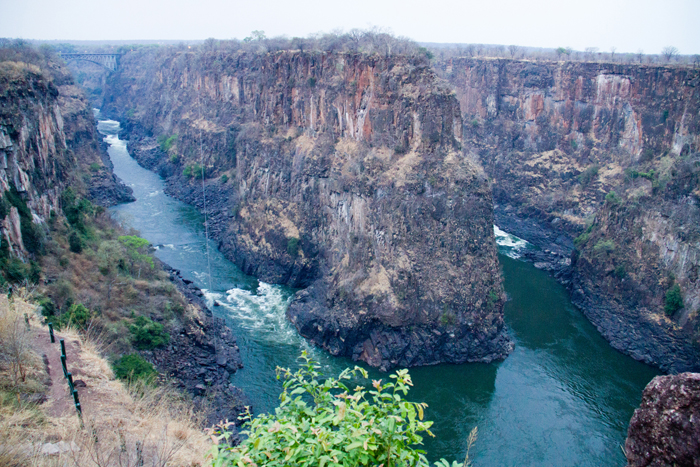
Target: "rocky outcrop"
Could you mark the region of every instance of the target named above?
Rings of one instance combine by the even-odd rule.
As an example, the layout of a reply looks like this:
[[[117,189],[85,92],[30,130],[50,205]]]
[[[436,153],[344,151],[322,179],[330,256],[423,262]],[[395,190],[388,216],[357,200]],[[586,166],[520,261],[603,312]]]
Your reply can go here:
[[[436,64],[436,70],[454,86],[463,111],[466,150],[480,160],[493,182],[496,223],[502,228],[531,242],[540,249],[527,252],[538,267],[549,270],[570,287],[575,301],[615,348],[668,371],[700,370],[700,324],[697,311],[700,307],[700,255],[698,157],[700,146],[700,72],[684,67],[559,62],[554,63],[499,59],[456,59]],[[684,307],[666,312],[666,296],[674,286],[680,287]]]
[[[103,112],[123,120],[135,158],[167,178],[170,193],[202,209],[205,192],[211,229],[223,252],[246,272],[267,281],[305,288],[295,296],[287,314],[302,335],[336,355],[345,355],[382,368],[451,362],[486,361],[506,356],[512,346],[505,332],[502,315],[503,294],[493,235],[490,187],[478,164],[464,157],[461,150],[462,119],[455,96],[421,61],[398,56],[384,58],[359,54],[283,52],[264,54],[187,53],[173,49],[126,54],[108,84]]]
[[[204,426],[210,427],[227,420],[238,424],[238,416],[245,412],[245,407],[250,405],[241,391],[230,383],[230,376],[243,366],[234,335],[221,318],[214,317],[202,299],[202,291],[181,277],[180,272],[163,264],[164,269],[169,272],[171,281],[196,309],[195,313],[172,330],[168,346],[142,352],[155,365],[158,371],[175,382],[192,396],[196,408],[205,414]]]
[[[684,373],[677,375],[656,377],[645,388],[641,405],[635,411],[629,426],[627,439],[624,445],[629,467],[662,466],[700,466],[700,373]]]
[[[26,240],[22,241],[22,221],[25,233],[31,230],[31,223],[39,226],[48,220],[52,211],[60,212],[59,197],[64,188],[69,185],[80,191],[91,193],[95,202],[106,206],[133,199],[130,190],[121,184],[101,160],[99,141],[91,111],[79,88],[75,86],[67,70],[50,61],[41,68],[34,64],[18,61],[0,61],[0,189],[0,193],[14,191],[21,200],[20,213],[14,211],[17,207],[3,209],[2,233],[12,254],[25,259],[28,254]],[[21,208],[26,202],[27,212]]]

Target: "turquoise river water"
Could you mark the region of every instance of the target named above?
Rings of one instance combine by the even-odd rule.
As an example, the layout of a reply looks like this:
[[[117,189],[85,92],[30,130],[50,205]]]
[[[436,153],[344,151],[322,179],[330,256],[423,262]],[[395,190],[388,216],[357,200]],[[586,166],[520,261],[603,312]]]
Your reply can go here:
[[[426,439],[425,448],[431,461],[444,457],[450,461],[463,459],[469,430],[478,425],[478,439],[470,454],[475,466],[610,466],[626,464],[622,450],[630,417],[640,401],[643,388],[658,372],[613,350],[571,302],[564,288],[546,274],[517,259],[519,249],[528,247],[527,243],[495,228],[508,298],[504,315],[517,346],[505,361],[489,364],[442,365],[411,369],[414,386],[408,399],[429,403],[426,418],[434,421],[435,438]],[[245,275],[216,249],[214,241],[209,243],[209,265],[202,217],[195,209],[164,194],[164,183],[157,175],[139,166],[128,154],[126,142],[117,139],[118,121],[100,121],[98,128],[105,137],[116,174],[133,189],[137,202],[111,207],[112,215],[134,228],[158,249],[155,255],[202,288],[210,305],[217,299],[224,306],[211,308],[215,314],[226,319],[237,337],[245,367],[232,377],[232,382],[246,393],[257,412],[273,410],[282,387],[275,377],[275,367],[296,367],[296,359],[303,348],[322,364],[326,373],[334,375],[355,362],[333,357],[308,345],[285,319],[285,312],[294,291],[281,286],[263,283]],[[386,374],[370,369],[373,378],[387,378]]]

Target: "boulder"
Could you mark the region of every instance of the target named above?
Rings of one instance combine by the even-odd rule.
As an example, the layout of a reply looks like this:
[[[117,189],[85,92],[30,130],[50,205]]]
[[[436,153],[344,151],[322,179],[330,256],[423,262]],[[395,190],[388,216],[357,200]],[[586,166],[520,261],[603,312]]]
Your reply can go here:
[[[625,448],[629,467],[656,466],[700,466],[700,373],[683,373],[677,375],[659,376],[653,379],[645,389],[640,407],[636,409],[630,423]]]

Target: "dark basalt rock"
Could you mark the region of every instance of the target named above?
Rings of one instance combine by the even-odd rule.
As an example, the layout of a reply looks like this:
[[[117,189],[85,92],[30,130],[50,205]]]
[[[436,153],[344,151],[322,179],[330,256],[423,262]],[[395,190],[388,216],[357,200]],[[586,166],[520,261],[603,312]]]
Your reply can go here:
[[[660,376],[653,379],[645,389],[640,407],[636,409],[629,425],[627,439],[625,443],[625,451],[630,467],[662,466],[695,467],[700,466],[700,373],[683,373],[678,375]]]
[[[180,328],[172,330],[168,346],[150,351],[147,356],[156,366],[158,370],[192,395],[196,407],[205,411],[205,426],[211,426],[225,420],[238,423],[238,416],[245,411],[245,407],[250,405],[243,393],[229,382],[230,376],[243,367],[235,337],[222,319],[213,316],[202,299],[202,292],[190,282],[182,278],[179,271],[162,264],[163,268],[169,272],[171,280],[197,310],[197,314],[186,320]]]
[[[93,176],[90,183],[88,196],[93,203],[105,207],[113,206],[117,204],[131,202],[136,200],[133,194],[133,190],[129,187],[125,186],[115,175],[109,172],[102,172]]]

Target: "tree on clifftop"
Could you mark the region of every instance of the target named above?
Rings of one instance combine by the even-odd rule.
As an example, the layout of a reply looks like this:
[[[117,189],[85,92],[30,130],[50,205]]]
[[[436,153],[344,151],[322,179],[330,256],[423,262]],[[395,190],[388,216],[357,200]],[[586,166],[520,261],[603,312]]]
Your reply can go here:
[[[662,49],[661,53],[664,58],[666,62],[670,62],[673,58],[679,54],[679,50],[675,47],[671,46],[667,46]]]

